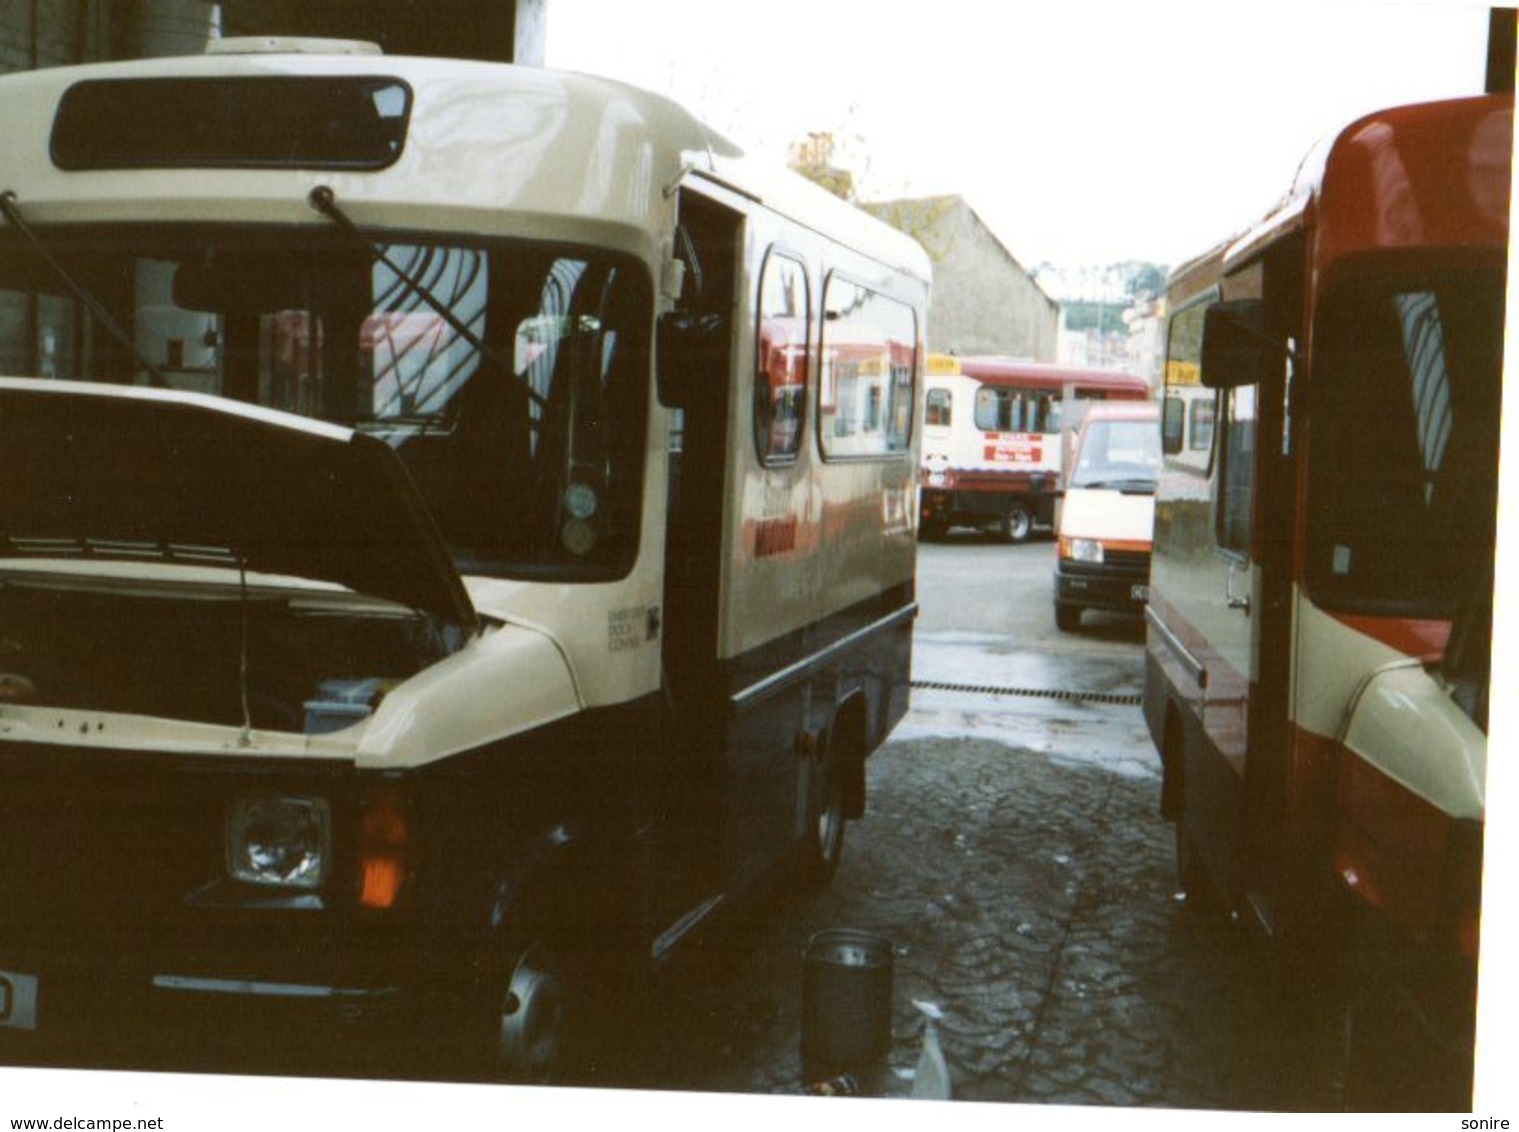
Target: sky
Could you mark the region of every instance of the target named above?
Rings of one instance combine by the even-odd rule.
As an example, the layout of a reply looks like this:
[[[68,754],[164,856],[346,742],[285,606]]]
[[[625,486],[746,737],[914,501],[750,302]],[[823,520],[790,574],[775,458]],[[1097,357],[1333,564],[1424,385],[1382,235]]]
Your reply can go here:
[[[1025,267],[1048,262],[1067,268],[1137,259],[1173,266],[1248,225],[1284,194],[1301,159],[1318,138],[1367,111],[1402,102],[1480,93],[1485,75],[1487,9],[1467,0],[1278,0],[1272,3],[1082,0],[1040,6],[982,0],[768,0],[754,7],[708,0],[548,0],[547,65],[608,75],[674,98],[750,152],[784,162],[788,145],[815,131],[835,134],[839,164],[854,172],[861,200],[956,193],[963,196]]]

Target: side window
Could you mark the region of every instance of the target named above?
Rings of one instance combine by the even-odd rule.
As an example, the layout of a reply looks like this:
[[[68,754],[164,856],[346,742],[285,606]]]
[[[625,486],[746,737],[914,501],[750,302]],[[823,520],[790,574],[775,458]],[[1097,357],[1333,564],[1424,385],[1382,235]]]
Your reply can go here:
[[[1200,384],[1201,341],[1204,316],[1215,292],[1209,292],[1204,300],[1182,306],[1171,318],[1168,326],[1164,402],[1164,452],[1168,466],[1188,469],[1200,475],[1206,474],[1212,452],[1216,393]]]
[[[779,464],[794,461],[800,449],[807,406],[808,344],[810,337],[810,289],[805,267],[791,256],[772,250],[767,256],[762,270],[758,301],[757,348],[754,379],[753,426],[757,454],[762,464]]]
[[[886,456],[908,450],[916,390],[917,323],[913,308],[831,273],[824,287],[818,427],[819,446],[826,458]]]
[[[1213,440],[1216,404],[1215,399],[1210,396],[1192,401],[1190,408],[1190,419],[1188,437],[1188,447],[1190,451],[1207,453],[1211,448]]]
[[[1257,390],[1255,386],[1241,386],[1226,392],[1224,397],[1223,432],[1219,455],[1217,530],[1219,544],[1222,548],[1248,556],[1251,542]]]
[[[1181,397],[1169,393],[1164,399],[1162,421],[1162,447],[1165,455],[1174,455],[1182,451],[1185,442],[1186,406]]]
[[[949,427],[952,422],[952,396],[950,390],[942,388],[932,388],[927,391],[925,407],[925,424],[929,426]]]
[[[988,432],[1010,431],[1014,432],[1045,433],[1059,430],[1057,404],[1050,396],[1031,390],[1000,386],[981,385],[977,390],[974,403],[974,419],[977,429]]]

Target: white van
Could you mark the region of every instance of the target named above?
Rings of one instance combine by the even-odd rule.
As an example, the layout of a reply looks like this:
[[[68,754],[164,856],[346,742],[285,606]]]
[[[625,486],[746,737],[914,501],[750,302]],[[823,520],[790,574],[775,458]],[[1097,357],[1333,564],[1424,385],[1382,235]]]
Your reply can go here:
[[[1139,613],[1146,602],[1151,554],[1155,491],[1161,456],[1158,406],[1152,402],[1093,405],[1079,430],[1069,471],[1057,531],[1057,558],[1054,582],[1055,625],[1065,632],[1079,628],[1083,609]]]

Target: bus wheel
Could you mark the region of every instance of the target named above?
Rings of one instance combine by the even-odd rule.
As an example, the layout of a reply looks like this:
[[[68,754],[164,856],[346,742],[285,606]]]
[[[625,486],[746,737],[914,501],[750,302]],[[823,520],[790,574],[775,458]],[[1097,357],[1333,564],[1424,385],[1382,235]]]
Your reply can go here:
[[[821,765],[816,772],[823,779],[812,807],[803,849],[802,880],[805,888],[816,891],[827,886],[836,872],[842,855],[845,831],[845,795],[843,767],[834,741],[831,737],[821,757]]]
[[[1082,607],[1066,603],[1057,603],[1054,607],[1054,618],[1057,629],[1064,632],[1073,632],[1079,630],[1082,616]]]
[[[1030,537],[1033,527],[1032,515],[1024,504],[1015,504],[1011,510],[1002,518],[1000,526],[1002,535],[1007,541],[1014,543],[1023,543]]]
[[[494,1066],[496,1078],[519,1083],[546,1083],[564,1070],[566,1057],[565,1040],[567,1011],[564,987],[551,954],[540,948],[532,948],[521,957],[509,978],[500,1003]]]

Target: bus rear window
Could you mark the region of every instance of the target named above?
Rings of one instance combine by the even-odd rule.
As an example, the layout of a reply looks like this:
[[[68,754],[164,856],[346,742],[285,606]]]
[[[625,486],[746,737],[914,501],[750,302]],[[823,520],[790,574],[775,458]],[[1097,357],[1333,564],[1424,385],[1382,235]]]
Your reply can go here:
[[[60,101],[51,136],[52,159],[59,168],[72,171],[135,168],[314,168],[381,169],[393,163],[403,150],[411,104],[411,90],[398,79],[384,77],[262,76],[257,77],[100,80],[83,81],[69,88]]]

